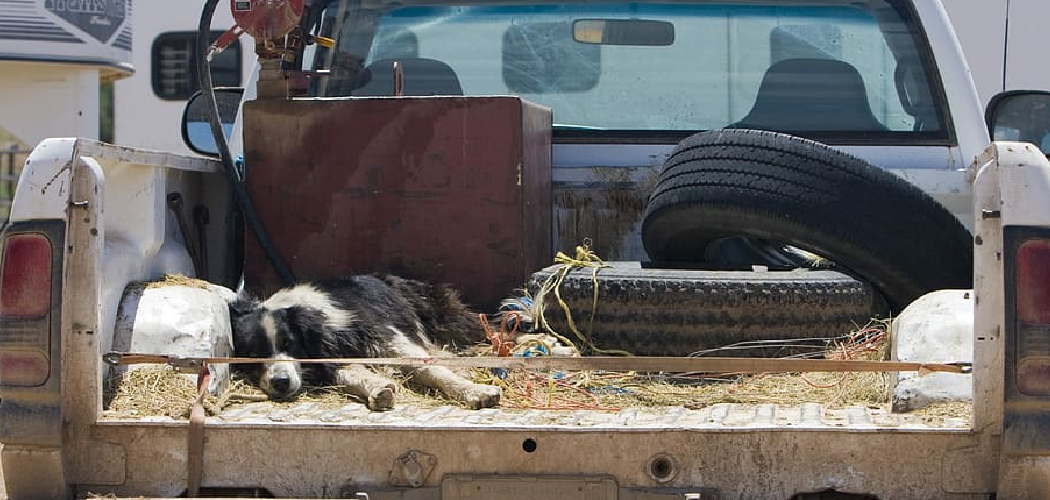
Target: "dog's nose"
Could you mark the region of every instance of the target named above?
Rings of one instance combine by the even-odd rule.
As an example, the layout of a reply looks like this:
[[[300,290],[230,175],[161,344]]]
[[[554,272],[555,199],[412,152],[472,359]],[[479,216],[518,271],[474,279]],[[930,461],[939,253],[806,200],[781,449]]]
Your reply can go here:
[[[271,381],[271,385],[274,390],[280,393],[288,393],[291,385],[291,380],[288,375],[282,374],[274,377]]]

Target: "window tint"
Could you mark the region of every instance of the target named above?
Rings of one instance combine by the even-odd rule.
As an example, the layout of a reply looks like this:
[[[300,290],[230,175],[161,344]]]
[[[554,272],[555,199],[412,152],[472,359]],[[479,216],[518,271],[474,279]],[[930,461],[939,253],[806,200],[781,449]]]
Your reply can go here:
[[[325,59],[338,70],[342,61],[358,62],[389,58],[390,52],[439,62],[450,70],[466,95],[517,95],[552,109],[556,129],[581,132],[608,131],[688,132],[738,126],[779,130],[841,143],[885,141],[942,144],[951,139],[945,101],[926,40],[907,3],[895,0],[843,1],[778,0],[765,3],[753,0],[681,3],[581,2],[503,5],[417,6],[353,13],[362,6],[349,0],[332,4],[326,11],[325,32],[338,40],[337,53]],[[621,22],[640,19],[672,25],[674,38],[667,44],[581,43],[573,39],[572,24],[582,18]],[[317,95],[351,95],[349,90],[332,85],[315,89]],[[376,33],[371,44],[354,41],[364,33]],[[356,47],[369,47],[369,53],[351,53]]]
[[[157,36],[153,42],[151,58],[151,78],[153,91],[159,98],[167,100],[186,100],[199,89],[196,67],[196,32],[167,32]],[[236,41],[211,60],[212,76],[215,85],[221,87],[241,87],[241,45]],[[219,36],[222,32],[212,32],[212,41]]]

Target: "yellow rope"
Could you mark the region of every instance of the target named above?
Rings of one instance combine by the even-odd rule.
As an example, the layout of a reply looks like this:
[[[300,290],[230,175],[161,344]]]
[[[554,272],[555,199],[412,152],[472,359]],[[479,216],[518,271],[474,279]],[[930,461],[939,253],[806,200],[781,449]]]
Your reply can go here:
[[[590,240],[585,240],[583,244],[576,247],[574,257],[569,256],[562,252],[556,254],[555,263],[561,266],[546,279],[537,294],[535,305],[538,325],[562,342],[571,347],[576,347],[573,343],[555,331],[547,321],[544,313],[545,307],[545,296],[552,290],[559,305],[565,315],[568,326],[579,340],[590,350],[598,353],[631,356],[629,352],[618,350],[603,350],[594,345],[590,340],[589,336],[593,331],[593,324],[598,305],[599,287],[597,277],[599,269],[609,267],[597,254],[590,249]],[[573,319],[569,307],[560,294],[560,288],[568,273],[575,269],[587,267],[592,268],[592,306],[587,337],[580,332]]]
[[[546,355],[553,355],[553,346],[549,343],[539,339],[531,339],[516,344],[513,351],[517,352],[526,353],[535,347],[539,347]]]

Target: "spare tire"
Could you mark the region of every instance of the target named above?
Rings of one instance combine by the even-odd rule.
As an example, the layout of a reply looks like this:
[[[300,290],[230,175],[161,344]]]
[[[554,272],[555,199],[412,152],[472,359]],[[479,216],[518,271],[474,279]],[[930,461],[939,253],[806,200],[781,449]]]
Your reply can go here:
[[[588,340],[583,342],[571,331],[565,314],[551,291],[544,297],[544,317],[556,332],[568,338],[589,355],[599,352],[588,348],[588,342],[599,350],[622,350],[638,355],[682,356],[744,342],[833,338],[845,335],[868,323],[872,316],[873,294],[871,286],[838,272],[800,269],[791,271],[709,271],[643,268],[639,262],[610,262],[595,275],[593,268],[576,268],[566,275],[558,290],[577,328]],[[781,342],[772,342],[757,348],[719,351],[718,356],[747,355],[761,357],[774,357],[814,351],[812,346]],[[540,288],[561,266],[551,266],[533,274],[528,287],[531,296],[538,298]],[[597,308],[594,308],[595,278],[597,282]]]
[[[895,313],[923,294],[936,289],[972,287],[972,237],[955,216],[919,188],[901,178],[853,156],[813,141],[777,132],[741,129],[727,129],[696,134],[680,142],[666,162],[647,205],[641,232],[644,247],[651,260],[664,267],[695,267],[712,243],[726,237],[745,236],[781,242],[818,254],[836,263],[837,267],[875,286]]]

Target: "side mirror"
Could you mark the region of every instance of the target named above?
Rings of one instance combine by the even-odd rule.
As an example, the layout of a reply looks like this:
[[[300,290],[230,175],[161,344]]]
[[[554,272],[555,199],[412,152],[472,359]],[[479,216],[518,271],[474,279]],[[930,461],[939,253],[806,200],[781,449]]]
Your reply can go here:
[[[197,91],[187,102],[182,118],[182,135],[184,143],[193,151],[200,154],[210,156],[218,156],[219,152],[211,130],[208,115],[205,109],[201,91]],[[215,88],[215,97],[221,123],[225,135],[229,138],[235,121],[244,90],[243,88]]]
[[[1032,90],[1016,90],[1001,93],[994,96],[986,107],[985,118],[991,139],[1028,142],[1038,146],[1046,155],[1050,148],[1050,91]]]

